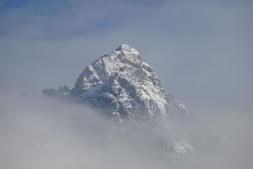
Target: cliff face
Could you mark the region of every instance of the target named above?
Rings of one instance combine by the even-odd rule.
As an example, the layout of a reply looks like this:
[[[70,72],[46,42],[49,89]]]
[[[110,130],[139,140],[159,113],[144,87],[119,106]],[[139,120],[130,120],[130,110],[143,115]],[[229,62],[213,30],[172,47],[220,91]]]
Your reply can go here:
[[[184,154],[189,151],[193,150],[193,147],[178,134],[174,128],[173,117],[189,117],[189,113],[185,106],[179,102],[171,95],[167,94],[161,86],[161,83],[157,75],[149,65],[143,61],[139,52],[135,49],[125,44],[123,44],[115,50],[109,55],[105,55],[100,57],[91,64],[86,67],[77,79],[73,88],[65,86],[54,89],[46,89],[42,92],[47,96],[56,97],[79,102],[77,103],[87,104],[102,111],[106,115],[118,123],[119,130],[129,138],[133,138],[135,144],[144,149],[142,150],[157,156],[166,156],[172,154]]]
[[[42,92],[49,96],[66,97],[70,97],[75,99],[82,103],[87,103],[100,109],[110,116],[121,121],[125,118],[150,119],[157,117],[167,116],[170,114],[177,114],[184,117],[190,116],[184,105],[179,102],[171,95],[167,94],[161,86],[161,82],[157,75],[153,70],[151,66],[144,62],[139,52],[126,44],[122,44],[109,55],[105,55],[100,57],[91,64],[86,67],[77,79],[73,88],[69,88],[66,86],[55,89],[47,89]]]

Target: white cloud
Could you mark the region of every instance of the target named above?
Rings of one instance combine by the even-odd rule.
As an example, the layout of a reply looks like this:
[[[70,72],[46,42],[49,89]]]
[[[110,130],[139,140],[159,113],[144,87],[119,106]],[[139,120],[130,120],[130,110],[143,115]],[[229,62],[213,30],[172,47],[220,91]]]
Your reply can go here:
[[[132,144],[131,140],[138,136],[146,135],[137,131],[126,137],[119,133],[118,127],[92,110],[84,106],[67,103],[49,99],[23,96],[17,95],[13,93],[6,93],[1,96],[0,121],[0,135],[1,139],[0,144],[1,153],[0,154],[0,168],[10,169],[33,168],[39,169],[89,168],[99,169],[114,168],[134,168],[139,169],[146,168],[166,168],[170,167],[177,168],[231,168],[229,169],[243,168],[247,169],[251,168],[252,146],[253,136],[251,132],[251,124],[252,116],[247,109],[240,109],[240,113],[236,110],[205,107],[204,111],[191,121],[185,122],[181,129],[173,131],[179,134],[187,133],[191,138],[196,149],[195,151],[179,158],[155,158],[146,151],[140,151],[141,147],[149,144],[148,139],[152,137],[152,132],[146,137],[137,137],[140,144]],[[160,134],[165,136],[169,133],[164,133],[161,129]]]

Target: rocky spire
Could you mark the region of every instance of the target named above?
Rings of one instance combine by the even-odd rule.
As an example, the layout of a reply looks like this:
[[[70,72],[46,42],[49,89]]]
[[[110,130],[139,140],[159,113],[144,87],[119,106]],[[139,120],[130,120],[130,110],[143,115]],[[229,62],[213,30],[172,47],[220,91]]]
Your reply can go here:
[[[122,44],[109,55],[105,55],[99,58],[85,68],[76,81],[75,85],[72,89],[68,90],[69,96],[78,100],[83,103],[87,103],[101,109],[108,115],[121,121],[126,118],[151,119],[155,117],[161,117],[176,113],[181,116],[188,116],[188,112],[184,105],[177,101],[172,96],[167,94],[161,86],[161,82],[157,75],[147,63],[143,62],[140,53],[135,49],[126,44]],[[54,95],[56,92],[59,97],[61,95],[57,89],[44,90],[47,95]]]

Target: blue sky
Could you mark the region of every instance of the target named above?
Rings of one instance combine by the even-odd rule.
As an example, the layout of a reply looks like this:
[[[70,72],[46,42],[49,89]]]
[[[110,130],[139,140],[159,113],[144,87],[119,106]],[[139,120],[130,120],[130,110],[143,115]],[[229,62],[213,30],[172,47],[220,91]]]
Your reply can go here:
[[[247,0],[217,1],[205,0],[201,1],[195,0],[190,1],[182,0],[174,1],[156,0],[144,0],[138,1],[128,0],[111,0],[105,1],[97,0],[0,0],[0,67],[1,90],[15,90],[25,92],[39,93],[42,89],[67,84],[73,85],[74,81],[83,68],[96,58],[111,51],[124,42],[136,48],[141,52],[143,59],[151,65],[161,78],[163,87],[168,91],[187,103],[195,102],[232,104],[233,103],[249,103],[252,98],[252,50],[253,40],[252,2]]]

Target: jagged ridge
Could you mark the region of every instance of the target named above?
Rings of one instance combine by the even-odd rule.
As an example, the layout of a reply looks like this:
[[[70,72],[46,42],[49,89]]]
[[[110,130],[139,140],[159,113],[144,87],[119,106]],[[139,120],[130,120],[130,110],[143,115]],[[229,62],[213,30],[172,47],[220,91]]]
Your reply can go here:
[[[47,89],[42,92],[48,96],[69,97],[73,98],[81,102],[90,104],[98,108],[100,108],[108,115],[119,120],[126,118],[149,119],[156,117],[166,116],[173,113],[184,117],[189,116],[189,113],[183,104],[174,99],[172,95],[167,94],[161,86],[161,83],[157,75],[149,65],[143,61],[139,52],[135,49],[126,44],[122,44],[109,55],[105,55],[100,57],[91,64],[87,66],[79,76],[73,88],[69,88],[65,86],[57,89]]]
[[[48,96],[58,97],[73,100],[82,103],[92,105],[93,107],[101,109],[105,114],[114,120],[119,124],[119,129],[123,129],[125,135],[133,136],[137,145],[140,144],[144,149],[146,151],[156,156],[166,156],[170,154],[183,154],[194,149],[194,148],[183,139],[177,136],[177,134],[173,134],[173,127],[165,128],[166,125],[173,125],[171,120],[174,115],[177,117],[189,117],[189,113],[185,106],[179,102],[171,95],[167,94],[161,86],[161,83],[157,75],[149,65],[143,61],[139,52],[135,49],[125,44],[123,44],[115,50],[109,55],[105,55],[100,57],[91,64],[86,67],[77,79],[73,88],[65,86],[54,89],[47,89],[43,90],[43,93]],[[146,137],[145,143],[139,143],[142,137]],[[165,130],[162,135],[160,134],[161,130]],[[165,120],[165,126],[163,126],[163,120]],[[130,122],[134,120],[134,124]],[[126,118],[128,120],[125,124]]]

